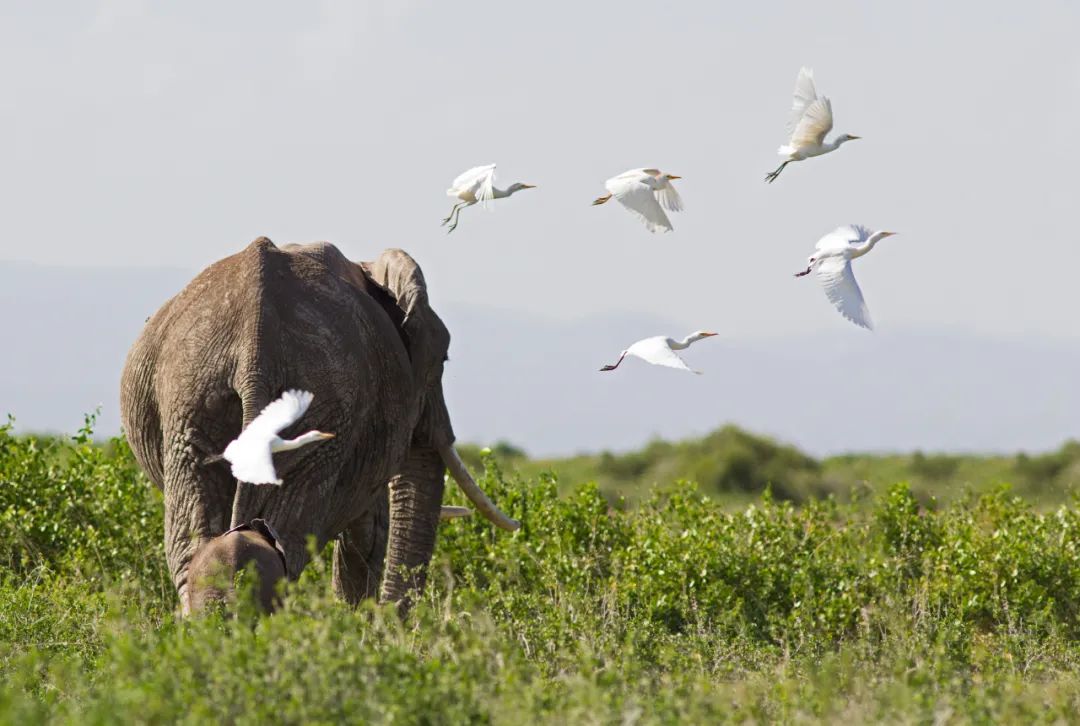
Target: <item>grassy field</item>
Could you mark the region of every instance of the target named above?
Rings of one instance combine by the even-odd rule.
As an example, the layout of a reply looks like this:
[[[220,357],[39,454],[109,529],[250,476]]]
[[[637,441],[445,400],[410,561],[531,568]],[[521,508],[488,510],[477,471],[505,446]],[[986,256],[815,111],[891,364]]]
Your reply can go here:
[[[1076,468],[1074,447],[1046,457],[957,460],[930,457],[854,458],[820,461],[730,429],[716,433],[758,453],[725,468],[731,449],[711,453],[718,467],[681,470],[652,446],[637,458],[603,456],[567,462],[563,481],[503,447],[481,458],[484,489],[525,526],[510,536],[476,519],[443,525],[424,600],[405,621],[374,605],[351,610],[331,598],[326,557],[320,557],[288,591],[283,612],[259,619],[241,602],[233,612],[180,623],[163,561],[161,496],[145,483],[123,441],[95,445],[87,428],[71,442],[15,436],[0,428],[0,723],[146,723],[611,723],[896,722],[911,723],[1074,722],[1080,710],[1080,520],[1066,480]],[[709,459],[708,444],[662,444],[664,452]],[[612,500],[621,485],[634,497],[631,506]],[[599,486],[588,483],[590,467],[605,467]],[[998,482],[1023,471],[1013,491]],[[943,504],[929,497],[940,485]],[[679,481],[692,473],[702,485]]]

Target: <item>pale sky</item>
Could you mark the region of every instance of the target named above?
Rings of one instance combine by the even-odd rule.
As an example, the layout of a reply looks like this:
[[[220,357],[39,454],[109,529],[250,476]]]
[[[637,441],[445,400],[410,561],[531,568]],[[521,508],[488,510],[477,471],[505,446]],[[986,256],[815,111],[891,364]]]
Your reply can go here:
[[[278,243],[327,239],[356,259],[370,259],[386,246],[403,246],[422,262],[436,306],[485,306],[559,322],[606,315],[669,321],[677,330],[641,330],[641,337],[710,327],[731,341],[799,335],[801,344],[899,331],[952,331],[1004,340],[1076,343],[1080,236],[1077,230],[1080,97],[1080,4],[1073,2],[739,3],[579,2],[149,2],[108,0],[97,3],[4,2],[0,10],[0,259],[79,267],[174,267],[195,271],[265,234]],[[879,332],[859,330],[836,314],[812,278],[792,279],[821,235],[848,221],[900,232],[855,265]],[[832,98],[837,131],[863,136],[834,154],[790,166],[773,186],[762,179],[775,166],[799,66],[813,66],[819,92]],[[686,211],[673,216],[674,233],[656,236],[616,206],[590,207],[607,177],[639,165],[678,173]],[[500,186],[523,180],[540,188],[465,214],[450,237],[438,225],[452,205],[444,189],[469,166],[498,162]],[[507,356],[544,356],[544,350],[514,349]]]

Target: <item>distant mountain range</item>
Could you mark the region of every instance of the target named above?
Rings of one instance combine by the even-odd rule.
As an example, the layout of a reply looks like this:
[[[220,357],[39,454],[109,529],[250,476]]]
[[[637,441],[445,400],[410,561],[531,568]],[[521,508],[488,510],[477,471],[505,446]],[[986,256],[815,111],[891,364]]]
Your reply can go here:
[[[597,371],[635,339],[656,334],[685,335],[686,325],[630,314],[557,320],[519,310],[435,303],[454,336],[444,380],[458,439],[477,442],[510,441],[539,457],[586,451],[633,449],[656,435],[671,439],[702,434],[727,421],[793,443],[814,454],[885,450],[972,451],[1046,450],[1080,434],[1080,343],[1032,339],[999,340],[960,331],[863,331],[842,322],[829,334],[771,339],[732,339],[724,334],[697,344],[684,354],[702,377],[630,361],[611,374]],[[119,431],[118,382],[126,352],[147,318],[194,275],[180,269],[66,268],[0,261],[0,301],[4,311],[3,338],[5,355],[0,356],[0,414],[15,414],[19,431],[75,431],[85,413],[102,406],[97,431],[104,436]]]

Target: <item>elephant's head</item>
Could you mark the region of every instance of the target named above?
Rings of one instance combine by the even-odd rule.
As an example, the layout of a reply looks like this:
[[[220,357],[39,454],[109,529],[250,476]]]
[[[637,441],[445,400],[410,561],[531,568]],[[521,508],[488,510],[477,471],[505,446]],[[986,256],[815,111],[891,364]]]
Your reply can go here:
[[[365,274],[390,294],[403,315],[399,325],[410,358],[414,381],[419,393],[410,450],[403,469],[390,483],[391,528],[387,559],[387,575],[382,589],[384,599],[400,600],[408,589],[423,584],[421,579],[400,576],[403,569],[414,570],[426,566],[432,554],[436,527],[440,518],[444,467],[449,471],[462,490],[482,514],[496,525],[507,530],[516,530],[520,525],[497,508],[475,482],[453,447],[455,438],[442,387],[442,376],[450,341],[449,331],[429,304],[425,280],[417,263],[403,250],[389,249],[373,262],[362,264]]]
[[[224,602],[232,596],[233,575],[252,564],[256,578],[254,593],[258,607],[265,612],[271,612],[278,606],[277,584],[286,578],[285,554],[277,534],[269,524],[261,519],[253,519],[250,523],[240,525],[204,543],[193,558],[188,571],[188,605],[184,612],[198,613],[212,602]]]

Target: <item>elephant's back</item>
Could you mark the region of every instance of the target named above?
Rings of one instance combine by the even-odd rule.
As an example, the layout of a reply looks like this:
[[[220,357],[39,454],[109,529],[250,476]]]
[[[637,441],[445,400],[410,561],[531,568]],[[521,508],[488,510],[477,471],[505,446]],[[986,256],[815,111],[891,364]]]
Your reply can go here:
[[[122,380],[122,416],[137,456],[149,473],[162,468],[154,453],[179,448],[195,456],[219,453],[262,408],[288,387],[313,391],[316,397],[304,421],[327,421],[339,427],[345,421],[361,421],[381,429],[408,405],[407,392],[393,383],[409,375],[408,358],[398,329],[384,307],[367,289],[365,277],[331,244],[279,247],[261,237],[240,252],[210,265],[153,315],[129,354]]]

